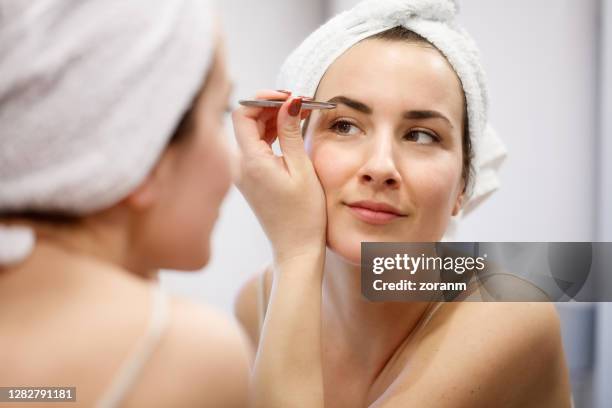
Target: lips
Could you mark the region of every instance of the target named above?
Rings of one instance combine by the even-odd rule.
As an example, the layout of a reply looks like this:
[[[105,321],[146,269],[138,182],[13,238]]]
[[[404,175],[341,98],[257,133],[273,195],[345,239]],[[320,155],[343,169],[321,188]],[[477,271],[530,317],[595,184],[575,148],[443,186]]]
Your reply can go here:
[[[380,202],[368,201],[358,201],[348,204],[346,204],[354,215],[359,219],[367,223],[378,225],[388,223],[398,218],[407,216],[398,209],[389,204]]]

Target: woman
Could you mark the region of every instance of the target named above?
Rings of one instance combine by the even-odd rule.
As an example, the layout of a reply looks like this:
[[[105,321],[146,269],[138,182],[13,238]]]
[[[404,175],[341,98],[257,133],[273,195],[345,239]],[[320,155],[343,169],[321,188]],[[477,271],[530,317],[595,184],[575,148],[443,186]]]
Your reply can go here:
[[[222,127],[230,90],[222,43],[208,6],[203,1],[92,1],[77,5],[69,0],[0,3],[3,21],[0,30],[1,69],[0,90],[0,321],[1,342],[0,363],[0,385],[10,387],[76,387],[76,406],[166,407],[170,406],[243,407],[247,402],[249,356],[244,336],[230,320],[217,311],[176,298],[168,298],[158,289],[157,276],[159,268],[196,270],[208,263],[210,237],[221,203],[232,181]]]
[[[239,186],[265,229],[274,249],[274,266],[248,282],[237,298],[236,312],[258,350],[254,371],[256,406],[359,407],[570,407],[568,375],[560,339],[558,318],[551,303],[371,303],[360,295],[360,245],[362,241],[441,241],[452,218],[469,205],[473,207],[495,188],[493,161],[499,158],[499,144],[486,126],[486,95],[477,59],[464,33],[452,21],[455,9],[451,1],[367,1],[331,20],[306,39],[283,66],[280,83],[299,93],[339,104],[334,110],[310,114],[302,141],[298,117],[300,99],[274,92],[261,92],[257,97],[288,99],[277,116],[270,109],[242,108],[234,113],[235,132],[243,153]],[[271,155],[269,145],[277,132],[284,157]]]

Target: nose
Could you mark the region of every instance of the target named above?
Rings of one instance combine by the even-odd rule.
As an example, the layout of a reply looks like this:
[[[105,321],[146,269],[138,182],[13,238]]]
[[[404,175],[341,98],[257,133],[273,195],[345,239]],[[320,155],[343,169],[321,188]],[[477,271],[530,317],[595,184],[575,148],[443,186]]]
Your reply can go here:
[[[366,160],[359,173],[359,178],[361,184],[369,185],[376,190],[388,188],[394,189],[399,187],[400,183],[401,177],[397,169],[393,155],[393,138],[391,134],[373,138],[373,145],[370,145],[366,153]]]

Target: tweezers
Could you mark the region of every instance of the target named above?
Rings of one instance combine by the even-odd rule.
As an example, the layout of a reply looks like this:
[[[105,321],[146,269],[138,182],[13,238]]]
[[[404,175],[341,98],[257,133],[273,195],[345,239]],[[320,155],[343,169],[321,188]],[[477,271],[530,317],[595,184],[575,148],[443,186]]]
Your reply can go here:
[[[280,107],[285,102],[282,100],[239,100],[239,104],[244,106],[259,107]],[[336,108],[337,104],[333,103],[304,100],[302,104],[302,109],[312,110],[317,109],[332,109]]]

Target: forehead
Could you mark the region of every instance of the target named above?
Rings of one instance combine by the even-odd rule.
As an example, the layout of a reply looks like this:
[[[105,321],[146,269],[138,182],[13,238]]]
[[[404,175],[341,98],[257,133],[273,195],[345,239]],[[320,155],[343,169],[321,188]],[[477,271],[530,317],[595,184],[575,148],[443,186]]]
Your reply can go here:
[[[225,52],[223,39],[220,36],[216,38],[211,57],[210,66],[208,70],[204,73],[204,78],[195,103],[195,110],[201,111],[216,110],[219,104],[225,104],[231,90],[231,84],[226,65]]]
[[[374,108],[400,104],[404,108],[443,110],[451,116],[461,117],[463,110],[463,93],[459,79],[449,63],[438,50],[427,45],[398,41],[373,39],[363,41],[355,45],[337,59],[328,69],[322,79],[317,91],[317,99],[326,100],[334,96],[347,94],[358,99],[368,100]]]

